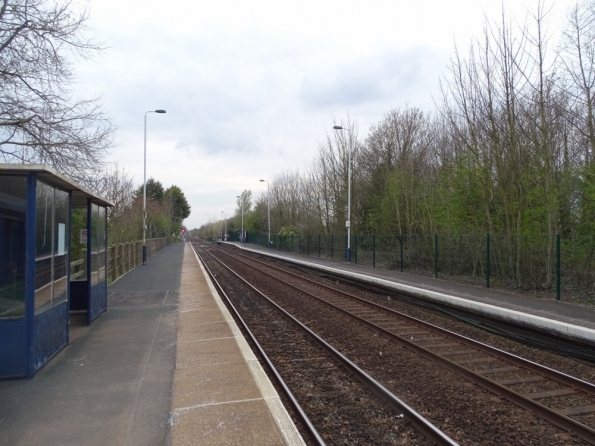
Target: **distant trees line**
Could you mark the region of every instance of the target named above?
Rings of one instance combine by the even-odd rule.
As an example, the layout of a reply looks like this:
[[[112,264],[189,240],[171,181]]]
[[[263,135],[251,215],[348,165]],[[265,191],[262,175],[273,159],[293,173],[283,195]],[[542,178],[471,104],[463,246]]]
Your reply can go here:
[[[125,170],[116,165],[115,167],[106,171],[104,175],[99,176],[96,187],[98,193],[114,203],[114,208],[108,208],[108,241],[110,245],[138,240],[142,240],[143,202],[143,185],[135,187]],[[147,225],[151,225],[151,230],[147,232],[147,237],[164,237],[179,234],[183,227],[183,220],[190,215],[191,208],[182,190],[177,186],[173,185],[165,189],[160,181],[149,178],[146,185],[147,213]]]
[[[273,233],[318,234],[344,234],[347,217],[348,150],[352,161],[352,185],[351,220],[352,234],[498,234],[503,236],[511,267],[518,272],[523,255],[523,237],[544,236],[547,277],[552,278],[555,261],[555,234],[567,237],[592,236],[595,228],[595,110],[595,1],[589,0],[576,3],[570,10],[559,42],[553,42],[548,13],[542,4],[524,20],[514,21],[504,13],[499,21],[486,23],[482,35],[471,42],[466,53],[457,49],[442,80],[435,111],[430,113],[413,106],[399,107],[390,111],[363,136],[359,136],[356,121],[340,122],[347,130],[329,135],[319,144],[317,156],[306,169],[282,172],[270,184],[271,228]],[[249,231],[267,233],[267,196],[262,194],[255,202],[244,204],[245,224]],[[199,229],[206,235],[218,233],[218,222],[213,221]],[[240,206],[228,223],[228,231],[238,229]]]

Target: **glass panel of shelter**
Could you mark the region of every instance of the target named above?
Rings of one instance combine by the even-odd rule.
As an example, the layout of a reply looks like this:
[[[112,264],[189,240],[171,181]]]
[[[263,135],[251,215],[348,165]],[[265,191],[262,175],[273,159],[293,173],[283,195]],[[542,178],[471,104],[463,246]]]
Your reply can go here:
[[[44,311],[68,299],[68,261],[69,197],[68,192],[56,188],[38,180],[36,186],[36,235],[35,280],[35,294],[34,301],[36,314]]]
[[[53,259],[54,257],[53,272],[53,284],[54,288],[53,297],[53,305],[66,301],[68,297],[68,248],[69,214],[69,194],[65,191],[57,189],[55,191],[54,222],[53,234],[54,240]]]
[[[104,207],[98,206],[97,236],[98,252],[98,282],[102,282],[106,280],[107,276],[106,271],[106,257],[107,235],[106,231],[107,227],[106,214],[106,208]]]
[[[53,266],[53,235],[54,213],[54,187],[51,186],[38,180],[36,186],[36,230],[35,237],[36,243],[35,266],[35,295],[34,300],[36,313],[46,310],[52,306],[53,290],[52,270]]]
[[[26,222],[27,176],[6,176],[0,178],[0,319],[19,317],[25,317],[25,262]]]
[[[91,285],[99,284],[99,240],[98,233],[100,225],[99,211],[100,207],[97,205],[92,203],[90,207],[91,209],[91,229],[90,233],[91,241]]]

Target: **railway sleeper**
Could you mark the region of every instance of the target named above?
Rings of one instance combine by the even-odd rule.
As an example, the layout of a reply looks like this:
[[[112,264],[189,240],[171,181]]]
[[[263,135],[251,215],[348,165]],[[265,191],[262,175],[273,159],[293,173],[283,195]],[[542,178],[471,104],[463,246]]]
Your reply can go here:
[[[584,415],[592,413],[595,413],[595,404],[591,404],[591,405],[575,407],[568,408],[561,410],[557,411],[560,413],[567,416],[575,416]]]
[[[538,400],[549,398],[552,398],[577,394],[583,393],[577,389],[571,388],[565,388],[561,389],[524,394],[523,396],[537,401]]]
[[[533,382],[543,381],[547,379],[548,378],[538,375],[536,376],[532,376],[519,378],[515,378],[503,380],[496,380],[495,382],[503,386],[507,386],[526,383]]]

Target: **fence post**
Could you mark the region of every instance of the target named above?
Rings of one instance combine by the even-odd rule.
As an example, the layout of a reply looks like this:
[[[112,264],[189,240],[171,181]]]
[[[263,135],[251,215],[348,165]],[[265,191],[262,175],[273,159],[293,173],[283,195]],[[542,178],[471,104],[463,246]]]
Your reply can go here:
[[[120,272],[119,276],[123,276],[125,274],[124,257],[124,246],[123,244],[119,244],[119,254],[120,252],[119,259],[119,270]]]
[[[117,280],[118,277],[117,272],[117,245],[112,246],[112,260],[111,258],[112,266],[112,279],[113,281]]]
[[[354,259],[356,266],[357,264],[357,235],[354,235]]]
[[[375,268],[376,260],[375,237],[375,235],[372,236],[372,241],[373,259],[373,268]]]
[[[435,234],[435,276],[437,279],[438,275],[438,234]]]
[[[486,286],[489,290],[490,286],[490,235],[488,232],[486,242],[487,242],[486,257]]]
[[[122,244],[116,245],[116,279],[124,275],[124,271],[122,269],[122,245],[120,245]]]
[[[321,235],[319,233],[318,236],[318,257],[320,258],[322,255],[322,243],[320,239],[321,239]]]
[[[112,271],[113,281],[117,280],[118,279],[117,268],[117,245],[116,245],[112,247]]]
[[[557,234],[556,237],[556,300],[559,301],[561,296],[561,253],[560,238],[560,234]]]
[[[113,280],[115,281],[117,278],[117,258],[116,260],[117,252],[117,245],[111,246],[112,250],[112,260],[111,258],[112,266],[112,270]]]
[[[111,279],[112,283],[116,280],[114,268],[115,267],[114,262],[114,253],[115,249],[114,246],[113,246],[109,248],[110,258],[110,262],[111,272],[110,270]]]
[[[400,234],[400,272],[403,272],[403,236],[404,235]]]
[[[334,259],[334,236],[335,235],[331,234],[331,259]]]

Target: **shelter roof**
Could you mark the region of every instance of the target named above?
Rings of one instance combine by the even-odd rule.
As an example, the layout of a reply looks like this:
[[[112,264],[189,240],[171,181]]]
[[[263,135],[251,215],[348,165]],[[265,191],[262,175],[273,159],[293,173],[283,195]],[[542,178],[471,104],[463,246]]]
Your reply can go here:
[[[72,192],[73,203],[73,207],[79,207],[86,206],[86,200],[90,199],[94,204],[112,207],[115,205],[108,200],[94,193],[65,176],[49,166],[38,164],[26,164],[0,163],[0,176],[13,175],[25,175],[33,172],[37,174],[37,178],[42,180],[49,184]]]

